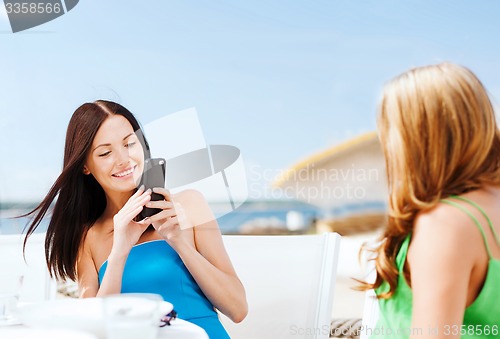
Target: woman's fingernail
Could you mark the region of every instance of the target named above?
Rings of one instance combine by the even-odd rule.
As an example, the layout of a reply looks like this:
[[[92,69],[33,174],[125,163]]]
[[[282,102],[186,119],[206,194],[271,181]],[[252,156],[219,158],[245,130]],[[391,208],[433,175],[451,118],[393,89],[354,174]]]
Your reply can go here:
[[[143,185],[141,185],[139,189],[140,190],[144,190],[145,186]]]

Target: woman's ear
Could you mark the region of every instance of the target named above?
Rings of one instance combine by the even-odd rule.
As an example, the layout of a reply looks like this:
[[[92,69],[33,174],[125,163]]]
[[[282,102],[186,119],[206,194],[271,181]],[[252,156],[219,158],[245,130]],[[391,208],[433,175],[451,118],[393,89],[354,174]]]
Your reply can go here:
[[[89,175],[91,173],[89,169],[85,166],[83,168],[83,172],[85,175]]]

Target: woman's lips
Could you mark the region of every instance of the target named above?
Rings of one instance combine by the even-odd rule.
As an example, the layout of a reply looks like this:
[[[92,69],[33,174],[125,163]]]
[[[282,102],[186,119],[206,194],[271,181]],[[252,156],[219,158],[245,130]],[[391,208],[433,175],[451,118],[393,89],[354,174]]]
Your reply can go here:
[[[132,174],[137,166],[135,166],[133,167],[128,169],[124,171],[118,173],[112,174],[113,177],[120,178],[126,178],[132,175]]]

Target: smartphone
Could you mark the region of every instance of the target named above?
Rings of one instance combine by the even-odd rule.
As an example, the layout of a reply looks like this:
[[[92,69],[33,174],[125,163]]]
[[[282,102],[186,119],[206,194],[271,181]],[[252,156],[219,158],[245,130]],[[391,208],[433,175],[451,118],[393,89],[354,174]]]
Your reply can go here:
[[[139,187],[144,184],[145,190],[154,188],[155,187],[159,187],[164,188],[165,184],[166,164],[165,159],[161,158],[145,159],[144,166],[144,170]],[[153,208],[149,208],[145,207],[141,213],[141,218],[149,217],[161,211],[161,209]],[[155,201],[164,200],[164,196],[160,194],[156,193],[151,193],[151,201]]]

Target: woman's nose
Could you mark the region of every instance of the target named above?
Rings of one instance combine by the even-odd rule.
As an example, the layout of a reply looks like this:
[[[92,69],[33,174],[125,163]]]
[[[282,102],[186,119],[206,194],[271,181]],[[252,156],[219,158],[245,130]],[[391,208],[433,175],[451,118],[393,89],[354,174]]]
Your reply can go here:
[[[121,166],[128,163],[129,161],[129,153],[127,149],[122,149],[119,153],[118,151],[117,165],[120,166]]]

